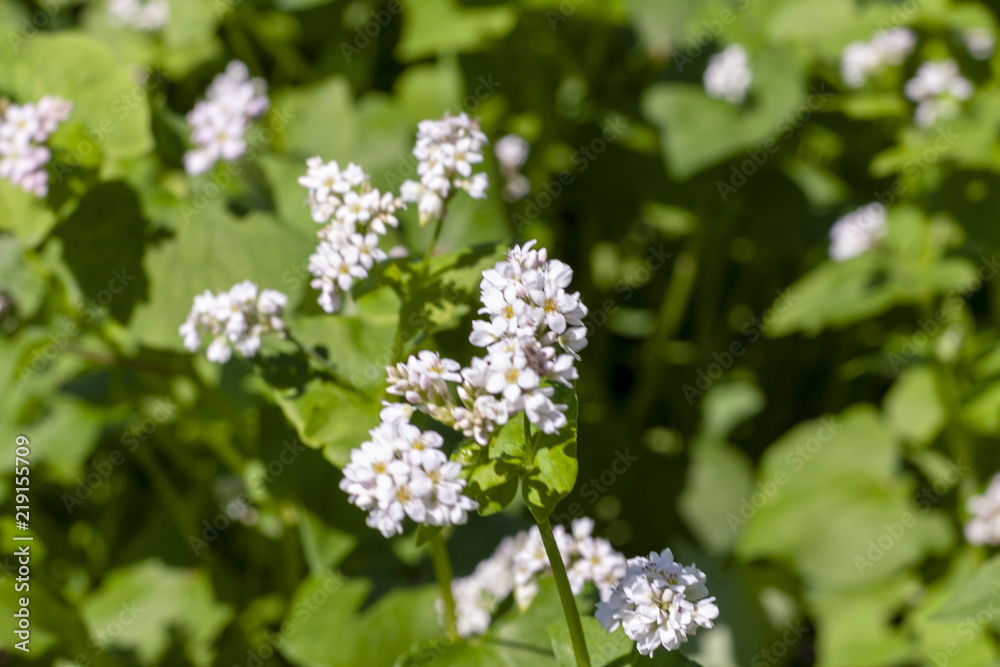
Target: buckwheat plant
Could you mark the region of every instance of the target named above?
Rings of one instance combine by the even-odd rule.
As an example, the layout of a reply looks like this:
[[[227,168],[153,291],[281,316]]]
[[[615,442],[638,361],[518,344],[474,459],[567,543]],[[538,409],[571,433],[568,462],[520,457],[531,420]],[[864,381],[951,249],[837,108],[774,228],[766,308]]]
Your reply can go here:
[[[263,114],[269,107],[266,81],[259,78],[251,78],[247,66],[239,61],[231,61],[224,72],[214,78],[206,93],[206,99],[198,102],[186,118],[191,130],[191,140],[197,147],[184,154],[185,169],[189,175],[198,175],[209,170],[220,160],[232,161],[241,157],[246,150],[245,134],[252,121]]]
[[[394,352],[378,397],[373,396],[338,369],[336,349],[328,359],[298,339],[284,319],[288,299],[245,280],[224,293],[199,295],[180,331],[187,349],[195,351],[210,336],[207,358],[224,364],[235,351],[253,362],[267,332],[296,345],[332,379],[345,404],[364,403],[378,409],[378,423],[351,450],[338,486],[365,515],[367,524],[389,539],[416,527],[417,545],[428,545],[440,591],[439,610],[448,639],[456,641],[486,633],[501,604],[510,597],[522,612],[537,598],[540,578],[554,578],[578,665],[591,665],[576,599],[590,585],[602,602],[624,610],[616,595],[642,595],[629,583],[634,569],[607,541],[593,535],[594,521],[578,518],[568,529],[550,524],[551,511],[574,487],[577,474],[577,361],[588,342],[584,320],[589,310],[572,288],[573,269],[530,240],[512,247],[479,276],[477,317],[469,325],[469,342],[483,352],[463,363],[440,353],[425,329]],[[460,189],[476,199],[486,197],[487,175],[475,170],[487,141],[477,122],[463,114],[419,123],[415,150],[420,180],[403,183],[399,194],[377,190],[360,165],[310,158],[299,182],[307,191],[306,204],[318,228],[319,245],[307,263],[321,308],[332,317],[354,316],[361,302],[347,298],[362,279],[369,290],[374,276],[406,303],[420,302],[428,287],[437,292],[444,282],[431,260],[450,202]],[[651,617],[642,635],[634,620],[614,611],[641,653],[648,655],[655,647],[647,634],[670,651],[694,631],[691,623],[710,628],[717,611],[703,586],[704,576],[693,567],[671,570],[667,550],[661,574],[673,596],[655,580],[659,618],[642,606],[642,618]],[[488,517],[512,503],[518,490],[536,525],[502,541],[497,550],[467,577],[455,579],[445,541],[454,528],[467,522],[472,511]],[[422,261],[408,253],[386,253],[379,242],[401,223],[396,216],[408,201],[417,203],[420,224],[437,223]],[[500,153],[507,175],[527,157],[525,144],[506,140]],[[254,92],[240,83],[244,99]],[[306,419],[320,417],[312,406]]]
[[[51,151],[44,144],[61,123],[69,117],[73,107],[72,103],[59,97],[44,96],[36,103],[17,105],[0,100],[0,176],[38,197],[44,197],[48,191],[48,177],[45,167],[51,157]]]

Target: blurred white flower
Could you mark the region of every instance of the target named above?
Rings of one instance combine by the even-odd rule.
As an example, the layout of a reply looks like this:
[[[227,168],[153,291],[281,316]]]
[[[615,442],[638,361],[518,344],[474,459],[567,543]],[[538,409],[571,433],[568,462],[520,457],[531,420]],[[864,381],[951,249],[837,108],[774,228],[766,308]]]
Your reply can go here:
[[[972,28],[963,32],[962,39],[973,58],[980,60],[986,60],[993,54],[995,47],[995,37],[990,31],[984,28]]]
[[[198,147],[185,153],[184,160],[187,173],[197,175],[209,170],[218,160],[237,160],[246,150],[245,134],[252,120],[263,114],[269,107],[266,81],[260,78],[250,78],[247,66],[239,61],[231,61],[224,72],[216,77],[206,91],[206,99],[199,101],[186,118],[191,131],[191,140]]]
[[[606,631],[611,632],[621,626],[628,637],[636,642],[639,653],[648,656],[661,646],[669,651],[677,648],[695,634],[698,628],[712,628],[719,611],[705,584],[706,575],[694,565],[683,566],[674,561],[671,549],[666,549],[659,554],[652,552],[648,556],[628,559],[626,573],[611,589],[608,599],[597,604],[595,616]]]
[[[483,161],[483,149],[487,142],[486,136],[480,129],[478,123],[463,112],[456,116],[446,115],[439,120],[424,120],[419,123],[416,143],[412,153],[418,160],[417,172],[420,177],[420,182],[409,180],[401,185],[401,196],[404,202],[418,202],[421,225],[440,219],[444,211],[444,206],[457,189],[463,189],[474,198],[484,198],[487,184],[486,175],[480,172],[473,175],[473,167]]]
[[[878,202],[873,202],[847,214],[836,221],[830,231],[831,245],[829,251],[830,257],[836,261],[844,261],[860,255],[874,247],[885,237],[886,231],[887,212],[884,206]]]
[[[841,73],[845,83],[852,88],[860,88],[872,74],[886,66],[898,65],[902,63],[916,45],[916,34],[908,28],[897,27],[878,32],[869,42],[854,42],[846,46],[841,56]]]
[[[741,45],[735,44],[712,56],[704,73],[703,81],[706,92],[710,97],[726,101],[732,104],[738,104],[742,103],[752,82],[752,75],[746,51]]]
[[[23,105],[9,104],[0,115],[0,176],[38,197],[44,197],[48,191],[48,178],[45,168],[51,156],[49,149],[42,145],[63,121],[69,117],[73,107],[72,102],[53,96],[44,96],[35,104],[30,103]]]
[[[497,141],[494,148],[501,173],[504,177],[505,183],[502,194],[507,201],[516,201],[526,196],[530,191],[530,181],[519,172],[529,156],[530,146],[527,140],[515,134],[508,134]]]
[[[941,118],[952,118],[958,115],[961,109],[960,103],[970,98],[973,93],[973,85],[961,75],[957,64],[952,58],[937,62],[926,62],[921,65],[914,77],[907,82],[904,90],[908,99],[917,104],[914,119],[917,126],[925,128]]]
[[[169,22],[171,15],[170,6],[167,0],[109,0],[108,9],[113,22],[121,25],[125,25],[143,31],[155,31],[161,29]]]
[[[185,348],[194,353],[201,345],[203,336],[213,337],[206,353],[208,359],[217,363],[226,363],[231,357],[234,348],[244,357],[255,357],[261,343],[261,336],[269,332],[284,333],[285,325],[282,317],[287,306],[287,297],[282,293],[272,290],[260,290],[252,281],[244,281],[233,286],[229,291],[216,294],[208,290],[195,298],[192,308],[185,322],[179,328]]]
[[[493,612],[512,592],[521,611],[529,607],[538,590],[539,577],[551,575],[551,567],[537,526],[511,537],[505,537],[491,557],[479,563],[471,576],[454,580],[452,586],[456,607],[456,618],[459,634],[464,637],[481,634],[488,629]],[[588,582],[596,585],[602,600],[609,598],[613,584],[627,573],[626,558],[614,550],[606,540],[592,537],[593,521],[585,518],[573,521],[570,534],[561,526],[555,526],[553,532],[574,594],[580,593]],[[439,611],[443,611],[443,605],[439,602]]]
[[[967,503],[967,509],[972,518],[965,524],[964,533],[967,540],[970,544],[995,546],[1000,545],[1000,473],[993,476],[984,493],[970,498]]]

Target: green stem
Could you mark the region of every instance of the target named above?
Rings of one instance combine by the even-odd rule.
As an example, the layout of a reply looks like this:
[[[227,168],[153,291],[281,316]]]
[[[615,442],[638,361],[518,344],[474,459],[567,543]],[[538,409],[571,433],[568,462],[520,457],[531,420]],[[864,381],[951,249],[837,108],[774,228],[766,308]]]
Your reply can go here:
[[[449,639],[457,639],[458,635],[456,623],[455,604],[452,592],[452,584],[453,572],[446,546],[441,534],[437,534],[429,543],[433,566],[440,588],[445,607],[445,629]]]
[[[549,562],[553,573],[567,623],[578,667],[591,667],[590,659],[583,632],[581,621],[562,558],[548,518],[537,522]]]
[[[642,654],[639,653],[637,648],[636,650],[632,660],[630,664],[634,667],[639,664],[642,658]]]
[[[426,251],[423,259],[421,272],[424,277],[426,277],[429,271],[429,266],[433,251],[439,239],[442,230],[445,211],[442,210],[441,215],[438,219],[433,233],[431,241]]]

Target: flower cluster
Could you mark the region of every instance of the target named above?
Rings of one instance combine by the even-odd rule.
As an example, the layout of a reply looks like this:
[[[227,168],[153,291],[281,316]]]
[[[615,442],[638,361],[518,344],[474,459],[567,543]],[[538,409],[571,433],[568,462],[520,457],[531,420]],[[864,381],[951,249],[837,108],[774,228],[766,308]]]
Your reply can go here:
[[[409,412],[399,404],[387,406],[382,413],[383,422],[369,432],[372,439],[351,452],[351,461],[344,467],[340,488],[349,494],[349,501],[369,513],[365,522],[388,538],[403,531],[403,520],[407,517],[420,524],[439,526],[465,524],[468,512],[478,509],[477,503],[463,493],[466,483],[461,476],[462,468],[459,463],[450,461],[441,449],[443,438],[433,431],[423,432],[408,422]]]
[[[844,261],[860,255],[874,247],[884,239],[886,232],[887,210],[880,202],[873,202],[857,209],[845,215],[836,221],[830,231],[831,243],[829,254],[834,261]]]
[[[905,92],[908,99],[917,104],[914,116],[915,125],[926,128],[940,118],[952,118],[959,114],[961,102],[971,98],[973,91],[973,85],[962,76],[956,62],[950,58],[939,62],[926,62],[921,65],[914,77],[906,83]]]
[[[408,180],[402,184],[400,193],[404,201],[417,202],[421,225],[443,218],[445,205],[458,189],[465,190],[471,197],[479,199],[485,198],[488,181],[485,173],[472,173],[474,165],[483,162],[482,151],[487,142],[487,137],[480,129],[478,123],[463,112],[456,116],[446,115],[439,120],[424,120],[419,123],[416,143],[412,153],[418,160],[417,172],[420,177],[420,182]]]
[[[551,574],[551,565],[546,554],[538,526],[513,536],[505,538],[491,556],[479,564],[470,576],[454,580],[452,586],[456,609],[456,620],[459,634],[465,637],[480,634],[488,628],[492,615],[501,602],[513,592],[516,603],[523,611],[530,605],[538,590],[539,576]],[[561,526],[556,526],[553,531],[574,594],[580,594],[588,581],[596,586],[603,601],[609,599],[615,582],[626,574],[626,558],[614,550],[606,540],[592,537],[593,521],[585,518],[573,521],[570,534]]]
[[[962,33],[962,39],[971,56],[978,60],[986,60],[993,54],[995,47],[995,37],[990,31],[984,28],[971,28]]]
[[[266,81],[260,78],[251,78],[247,66],[239,61],[233,61],[228,64],[224,73],[216,76],[206,92],[206,99],[198,102],[186,118],[191,130],[191,139],[198,147],[185,153],[184,158],[186,171],[193,176],[206,172],[219,160],[235,160],[242,156],[247,147],[245,134],[252,120],[262,115],[269,107]]]
[[[244,357],[254,357],[260,347],[262,334],[273,332],[284,333],[285,326],[282,316],[287,305],[287,297],[282,293],[272,290],[260,290],[252,281],[244,281],[233,286],[229,291],[216,294],[208,290],[194,299],[193,306],[186,320],[179,328],[185,347],[193,353],[200,347],[204,335],[211,336],[212,340],[207,349],[206,356],[211,361],[224,364],[230,359],[233,347]]]
[[[559,260],[548,260],[545,249],[534,250],[535,241],[510,249],[506,260],[483,272],[480,312],[491,319],[474,321],[470,340],[475,346],[487,348],[487,356],[473,359],[469,367],[463,368],[455,361],[427,351],[387,369],[390,393],[402,397],[410,404],[483,445],[487,444],[491,433],[515,414],[523,410],[528,420],[546,434],[557,433],[566,423],[566,405],[553,403],[554,382],[568,386],[577,376],[575,360],[587,343],[584,321],[587,311],[576,292],[567,292],[574,271]],[[456,385],[457,403],[449,388],[449,382]]]
[[[964,529],[965,537],[970,544],[1000,546],[1000,473],[994,475],[984,493],[970,498],[967,503],[967,509],[971,517]]]
[[[530,191],[530,181],[520,172],[527,160],[530,149],[528,141],[516,134],[508,134],[497,141],[494,148],[501,174],[505,177],[505,185],[502,192],[504,199],[512,202],[524,198]]]
[[[170,20],[170,6],[166,0],[109,0],[108,10],[113,20],[118,23],[136,29],[144,31],[155,31],[164,27]]]
[[[750,68],[747,54],[743,46],[735,44],[712,56],[704,73],[703,81],[706,92],[711,98],[723,100],[732,104],[741,104],[744,100],[752,82],[752,73]]]
[[[73,106],[71,102],[54,96],[44,96],[35,104],[0,106],[0,172],[0,176],[38,197],[44,197],[48,191],[48,177],[44,168],[51,156],[50,150],[41,144],[47,140],[60,124],[68,118]]]
[[[308,172],[297,181],[309,191],[308,200],[313,219],[324,226],[318,233],[321,241],[316,251],[309,259],[309,271],[314,277],[310,286],[321,291],[318,301],[325,312],[334,312],[340,309],[343,293],[349,291],[355,279],[364,279],[374,264],[388,256],[378,246],[380,236],[385,235],[389,226],[395,227],[399,224],[394,212],[404,207],[403,202],[388,192],[384,194],[372,187],[362,168],[352,163],[341,169],[336,160],[325,164],[319,156],[307,160]]]
[[[672,651],[697,632],[698,627],[711,628],[719,613],[714,597],[709,597],[705,582],[707,576],[694,565],[683,566],[674,561],[671,549],[666,549],[659,554],[652,552],[649,556],[632,558],[627,561],[627,573],[614,586],[607,601],[598,602],[595,616],[606,631],[611,632],[621,626],[628,637],[636,642],[640,655],[651,655],[660,646]]]
[[[913,49],[916,43],[916,36],[910,29],[898,27],[878,32],[869,42],[853,42],[845,47],[841,59],[841,72],[844,82],[851,88],[860,88],[872,74],[886,66],[900,65]]]

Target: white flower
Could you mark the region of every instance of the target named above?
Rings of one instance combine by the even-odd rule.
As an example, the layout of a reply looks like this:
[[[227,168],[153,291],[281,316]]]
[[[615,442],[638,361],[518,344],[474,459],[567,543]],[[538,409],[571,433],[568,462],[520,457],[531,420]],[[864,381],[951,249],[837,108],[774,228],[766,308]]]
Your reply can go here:
[[[853,42],[846,46],[841,57],[841,73],[846,85],[851,88],[860,88],[873,73],[887,66],[900,65],[913,49],[916,43],[916,35],[909,28],[897,27],[878,32],[869,42]]]
[[[478,124],[463,112],[456,116],[447,114],[439,120],[423,120],[418,125],[418,132],[413,154],[418,160],[417,171],[421,182],[406,181],[400,189],[402,201],[417,202],[422,225],[441,218],[446,203],[454,194],[456,189],[462,189],[475,198],[484,198],[487,184],[486,176],[482,172],[473,174],[473,166],[484,161],[482,152],[487,141]]]
[[[993,54],[995,47],[995,38],[991,32],[984,28],[972,28],[963,32],[962,39],[973,58],[980,60],[986,60]]]
[[[114,23],[127,26],[144,31],[155,31],[164,27],[170,20],[170,6],[166,0],[109,0],[108,10]]]
[[[287,306],[287,296],[271,289],[259,291],[256,285],[248,280],[235,285],[227,292],[216,294],[207,290],[201,295],[195,297],[192,308],[186,320],[178,329],[187,350],[194,352],[200,347],[203,335],[214,337],[205,354],[209,360],[218,363],[226,363],[231,357],[233,347],[244,357],[254,357],[260,346],[262,335],[272,332],[282,335],[286,327],[282,317]]]
[[[38,197],[44,197],[48,191],[48,178],[45,167],[51,156],[49,149],[42,145],[63,121],[68,118],[73,106],[71,102],[54,96],[44,96],[36,104],[8,105],[0,118],[0,176]]]
[[[914,118],[917,126],[924,127],[931,125],[938,119],[955,117],[960,111],[960,103],[970,98],[973,92],[972,84],[961,75],[957,63],[950,58],[939,62],[926,62],[922,64],[912,79],[907,82],[904,89],[906,97],[917,104]]]
[[[1000,473],[993,476],[984,493],[970,498],[967,503],[967,509],[971,517],[965,526],[964,533],[967,540],[970,544],[995,546],[1000,545]]]
[[[349,494],[349,501],[368,512],[367,523],[389,537],[403,532],[403,519],[408,517],[418,523],[437,526],[459,525],[466,522],[468,512],[476,510],[479,504],[464,494],[466,482],[461,476],[461,465],[448,459],[440,449],[444,441],[438,433],[422,431],[405,421],[406,414],[397,410],[383,410],[383,417],[391,418],[370,431],[371,439],[352,451],[351,460],[346,467],[339,487]]]
[[[405,205],[390,193],[382,194],[370,184],[368,175],[357,164],[349,163],[342,169],[335,160],[325,164],[319,156],[307,159],[307,173],[298,179],[299,184],[308,189],[308,201],[314,221],[324,226],[316,233],[322,241],[309,261],[309,271],[314,277],[311,286],[322,291],[318,301],[326,312],[334,312],[341,307],[343,293],[351,289],[354,279],[364,279],[376,263],[388,257],[378,246],[380,237],[387,233],[387,225],[395,227],[399,224],[394,212]]]
[[[184,154],[185,170],[193,176],[207,171],[220,159],[232,161],[238,159],[246,150],[245,134],[252,120],[263,114],[269,106],[266,81],[260,78],[251,78],[247,66],[239,61],[231,61],[224,72],[216,77],[206,91],[206,99],[199,101],[187,115],[186,119],[191,130],[191,138],[196,147]]]
[[[874,202],[857,209],[838,219],[830,230],[831,244],[829,252],[831,258],[836,261],[844,261],[860,255],[874,247],[886,236],[887,211],[881,203]]]
[[[621,626],[628,637],[636,642],[639,653],[648,656],[661,646],[669,651],[677,648],[696,632],[699,627],[712,628],[719,613],[714,597],[709,597],[704,573],[692,564],[685,567],[674,561],[670,548],[658,554],[654,552],[648,556],[628,559],[626,573],[610,590],[607,601],[598,602],[595,616],[605,630],[611,632]]]
[[[726,101],[732,104],[739,104],[743,102],[752,82],[752,76],[746,51],[741,45],[735,44],[712,56],[704,73],[703,81],[706,92],[710,97]]]
[[[491,556],[478,564],[471,576],[454,580],[452,586],[456,607],[456,618],[459,634],[464,637],[481,634],[488,629],[493,612],[512,592],[520,610],[527,610],[538,591],[540,577],[552,575],[551,566],[537,526],[511,537],[506,537]],[[626,574],[626,558],[613,550],[606,540],[592,537],[593,521],[586,518],[574,520],[569,534],[562,526],[554,526],[553,533],[574,593],[579,594],[588,582],[597,586],[603,600],[610,595],[611,586]],[[439,610],[443,611],[443,605],[439,604]]]
[[[517,174],[526,162],[529,154],[530,146],[527,140],[517,134],[508,134],[497,141],[494,148],[501,172],[510,178]]]

